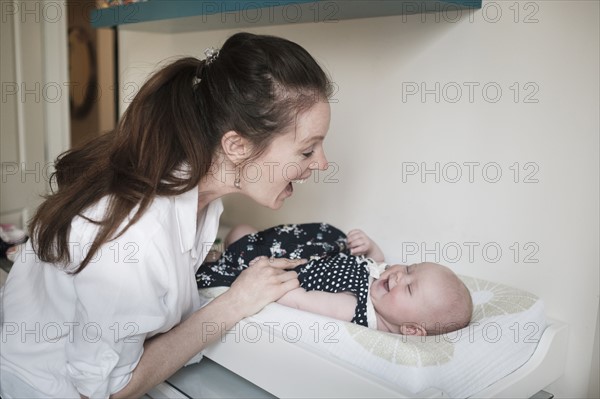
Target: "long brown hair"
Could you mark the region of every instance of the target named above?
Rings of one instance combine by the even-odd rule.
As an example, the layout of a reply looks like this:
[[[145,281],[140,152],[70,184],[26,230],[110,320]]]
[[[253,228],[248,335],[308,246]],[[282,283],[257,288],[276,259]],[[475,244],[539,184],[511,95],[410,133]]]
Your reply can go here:
[[[264,150],[275,136],[283,132],[293,123],[296,115],[320,100],[326,100],[331,94],[330,80],[313,58],[300,46],[283,38],[245,33],[239,33],[229,37],[211,63],[191,57],[182,58],[162,68],[147,80],[129,106],[115,129],[59,156],[55,165],[56,191],[49,195],[31,220],[29,227],[37,255],[42,261],[67,266],[71,260],[68,243],[72,220],[102,198],[108,196],[108,207],[102,220],[89,220],[100,227],[86,256],[76,268],[69,268],[69,272],[77,273],[83,270],[103,244],[121,235],[144,214],[156,196],[168,196],[181,194],[196,187],[209,170],[223,134],[232,129],[252,142],[257,152]],[[131,220],[118,232],[120,224],[132,213]],[[178,173],[185,163],[186,174]]]

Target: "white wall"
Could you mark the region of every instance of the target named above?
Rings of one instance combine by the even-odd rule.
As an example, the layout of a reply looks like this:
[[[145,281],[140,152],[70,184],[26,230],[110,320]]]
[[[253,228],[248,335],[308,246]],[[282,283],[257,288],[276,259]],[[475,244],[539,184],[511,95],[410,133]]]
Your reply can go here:
[[[571,324],[569,352],[565,376],[547,389],[559,397],[586,397],[599,301],[599,153],[599,3],[586,1],[519,2],[516,23],[514,2],[486,2],[483,9],[448,22],[457,15],[447,14],[438,22],[435,15],[352,20],[335,23],[292,25],[244,29],[253,32],[280,35],[302,44],[328,69],[339,89],[332,105],[332,123],[325,150],[336,168],[320,174],[315,182],[300,187],[279,213],[260,208],[242,198],[228,199],[224,223],[249,222],[261,227],[288,222],[327,221],[345,229],[361,227],[372,235],[390,258],[402,261],[437,260],[463,273],[524,288],[540,296],[546,302],[548,316]],[[153,68],[157,60],[184,54],[202,57],[204,47],[221,45],[234,29],[172,35],[121,31],[122,82],[139,82]],[[403,97],[403,87],[422,84],[431,89],[440,83],[440,102],[435,101],[434,94]],[[432,175],[403,175],[409,166],[422,164],[431,170],[439,162],[441,174],[439,184]],[[462,178],[456,183],[448,182],[456,177],[456,164],[461,166]],[[456,85],[462,88],[462,98],[454,103]],[[468,163],[478,163],[470,182]],[[503,91],[497,102],[492,102],[498,87]],[[498,168],[502,174],[496,183],[485,181],[495,179]],[[472,102],[469,98],[469,85],[474,88]],[[518,178],[511,166],[519,164]],[[525,103],[526,94],[536,103]],[[515,103],[516,83],[520,97]],[[525,23],[526,16],[538,22]]]
[[[598,377],[600,374],[600,352],[599,348],[600,342],[600,308],[597,317],[597,321],[594,346],[592,358],[592,366],[590,370],[590,377],[588,393],[588,398],[600,398],[600,382]]]

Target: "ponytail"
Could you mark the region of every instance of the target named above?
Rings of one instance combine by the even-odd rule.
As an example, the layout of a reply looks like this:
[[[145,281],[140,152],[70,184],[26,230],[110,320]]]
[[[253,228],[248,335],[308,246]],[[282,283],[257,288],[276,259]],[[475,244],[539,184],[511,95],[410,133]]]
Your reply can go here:
[[[58,158],[54,175],[58,190],[47,197],[45,202],[39,207],[29,225],[37,255],[45,262],[66,265],[71,262],[68,239],[72,220],[105,196],[110,196],[109,205],[103,220],[90,221],[99,225],[99,230],[85,258],[72,273],[77,273],[84,269],[102,244],[121,235],[138,220],[157,195],[177,195],[196,187],[209,168],[214,148],[218,141],[202,133],[202,116],[198,109],[194,84],[205,63],[194,58],[183,58],[165,67],[150,78],[142,87],[124,114],[119,124],[113,131],[100,136],[78,148],[66,152]],[[129,223],[118,233],[117,228],[138,204],[139,206]],[[185,174],[177,173],[183,164],[187,165]]]

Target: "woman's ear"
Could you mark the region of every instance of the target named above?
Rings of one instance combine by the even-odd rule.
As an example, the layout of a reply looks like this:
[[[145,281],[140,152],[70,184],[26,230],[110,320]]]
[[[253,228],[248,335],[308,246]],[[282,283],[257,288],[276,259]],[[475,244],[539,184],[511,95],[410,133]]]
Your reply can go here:
[[[402,324],[400,327],[400,333],[404,335],[408,335],[425,336],[427,335],[427,332],[425,328],[421,325],[420,325],[413,323],[405,323],[407,324]]]
[[[222,136],[221,143],[222,150],[225,155],[233,164],[238,165],[249,157],[251,148],[247,140],[236,132],[234,131],[228,131]]]

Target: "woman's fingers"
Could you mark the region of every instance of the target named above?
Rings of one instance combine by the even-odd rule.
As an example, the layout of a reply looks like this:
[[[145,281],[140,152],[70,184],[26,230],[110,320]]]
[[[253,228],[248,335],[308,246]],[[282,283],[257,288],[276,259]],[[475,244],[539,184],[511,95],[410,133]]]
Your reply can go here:
[[[298,259],[278,258],[268,258],[269,266],[280,269],[292,269],[300,265],[307,263],[307,259]]]
[[[297,278],[293,278],[286,281],[281,284],[282,294],[276,299],[278,299],[286,293],[290,291],[299,287],[300,286],[299,281]]]
[[[269,258],[265,256],[254,258],[247,267],[233,283],[229,292],[238,298],[238,303],[243,304],[241,309],[245,315],[250,315],[256,313],[266,305],[277,300],[289,291],[298,287],[299,283],[297,274],[294,270],[289,270],[307,262],[307,259],[296,259],[292,260],[283,258]]]
[[[295,271],[286,271],[282,273],[277,277],[279,278],[281,282],[284,282],[295,279],[297,280],[298,275],[297,274]]]
[[[252,266],[258,262],[261,261],[268,259],[266,256],[260,256],[253,259],[249,262],[249,266]]]
[[[265,256],[261,256],[256,258],[249,262],[249,266],[257,265],[268,266],[278,269],[292,269],[302,264],[307,263],[307,259],[299,259],[277,258],[269,258]]]

